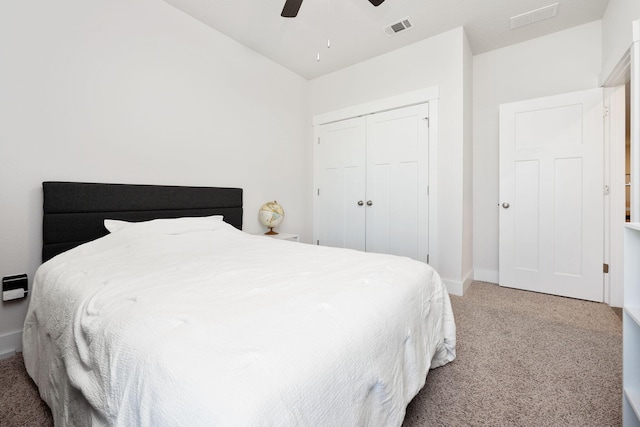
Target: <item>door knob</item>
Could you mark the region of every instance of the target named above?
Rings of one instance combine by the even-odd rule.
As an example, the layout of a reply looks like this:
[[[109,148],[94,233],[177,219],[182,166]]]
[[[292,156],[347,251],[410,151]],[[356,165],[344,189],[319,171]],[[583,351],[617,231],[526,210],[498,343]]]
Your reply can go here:
[[[363,206],[364,202],[361,200],[357,202],[358,207],[359,206]]]
[[[506,209],[508,209],[510,206],[510,204],[506,202],[504,202],[503,204],[502,202],[502,207]]]
[[[372,206],[373,202],[370,200],[369,200],[366,202],[367,206]]]

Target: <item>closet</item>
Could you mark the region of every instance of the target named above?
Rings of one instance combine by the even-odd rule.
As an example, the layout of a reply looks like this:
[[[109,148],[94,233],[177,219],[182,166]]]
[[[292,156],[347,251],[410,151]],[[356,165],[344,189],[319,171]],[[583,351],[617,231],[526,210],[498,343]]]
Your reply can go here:
[[[315,126],[314,163],[315,202],[314,237],[317,244],[405,256],[428,263],[429,219],[428,175],[429,137],[429,103],[424,103],[319,125]]]

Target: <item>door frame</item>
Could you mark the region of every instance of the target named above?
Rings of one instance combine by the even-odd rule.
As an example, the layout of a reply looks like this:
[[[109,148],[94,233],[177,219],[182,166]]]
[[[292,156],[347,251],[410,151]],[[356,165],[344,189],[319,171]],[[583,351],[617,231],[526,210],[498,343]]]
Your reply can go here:
[[[428,215],[428,242],[429,264],[437,270],[439,258],[438,251],[437,203],[438,197],[437,164],[438,148],[438,109],[439,89],[438,85],[427,88],[351,106],[330,112],[314,115],[312,120],[313,130],[313,186],[311,190],[313,194],[313,244],[317,243],[319,236],[318,219],[319,215],[319,204],[317,200],[317,191],[319,180],[315,166],[316,152],[320,133],[319,126],[356,117],[425,103],[429,103],[429,125],[428,136],[429,140],[428,157],[429,198]]]
[[[640,221],[640,72],[640,20],[632,22],[633,39],[630,46],[608,76],[603,76],[602,85],[605,89],[605,104],[608,108],[608,113],[605,117],[605,148],[609,156],[605,160],[605,179],[610,187],[608,218],[605,218],[605,262],[609,264],[609,274],[605,275],[605,285],[604,302],[614,307],[623,307],[624,245],[622,227],[616,227],[610,219],[622,214],[618,211],[625,205],[625,191],[620,189],[620,179],[610,172],[625,166],[624,148],[625,140],[625,116],[626,110],[624,94],[624,86],[627,81],[631,83],[630,104],[631,132],[631,156],[632,183],[631,202],[632,222]]]
[[[622,307],[623,255],[623,237],[624,223],[616,223],[614,218],[623,218],[625,214],[625,203],[624,174],[617,173],[620,169],[624,170],[625,164],[625,91],[624,85],[614,87],[605,87],[604,96],[604,104],[606,113],[604,119],[604,141],[605,147],[604,170],[604,184],[609,190],[609,197],[605,197],[604,216],[604,263],[609,264],[609,273],[604,275],[604,303],[617,307]]]

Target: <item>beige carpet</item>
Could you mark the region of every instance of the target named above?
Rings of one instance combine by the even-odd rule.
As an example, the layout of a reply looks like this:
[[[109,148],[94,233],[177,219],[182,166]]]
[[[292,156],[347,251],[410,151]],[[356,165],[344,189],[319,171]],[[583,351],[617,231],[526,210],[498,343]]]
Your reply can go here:
[[[475,281],[464,297],[451,296],[458,329],[458,357],[456,361],[430,372],[425,387],[409,405],[404,426],[617,426],[621,425],[621,321],[614,311],[606,305],[509,289]],[[37,390],[25,372],[21,355],[0,361],[0,426],[52,426],[50,411],[38,397]]]
[[[46,403],[40,399],[37,388],[28,375],[24,367],[22,356],[20,354],[0,361],[0,423],[1,427],[53,426],[53,420],[49,409]]]
[[[409,405],[404,426],[620,426],[622,390],[622,324],[616,313],[607,305],[505,288],[475,281],[464,297],[451,297],[457,324],[457,360],[429,373],[426,386]]]

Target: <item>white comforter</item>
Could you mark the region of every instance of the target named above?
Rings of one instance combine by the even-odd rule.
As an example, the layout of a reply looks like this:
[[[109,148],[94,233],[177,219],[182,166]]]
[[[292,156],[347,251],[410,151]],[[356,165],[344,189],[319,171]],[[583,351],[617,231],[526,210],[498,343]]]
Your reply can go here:
[[[178,426],[328,426],[401,425],[407,404],[424,385],[428,370],[455,359],[455,326],[448,295],[437,274],[428,265],[405,258],[309,245],[249,235],[219,221],[212,227],[157,230],[131,226],[62,254],[42,265],[37,272],[23,335],[25,365],[52,410],[57,425]]]

